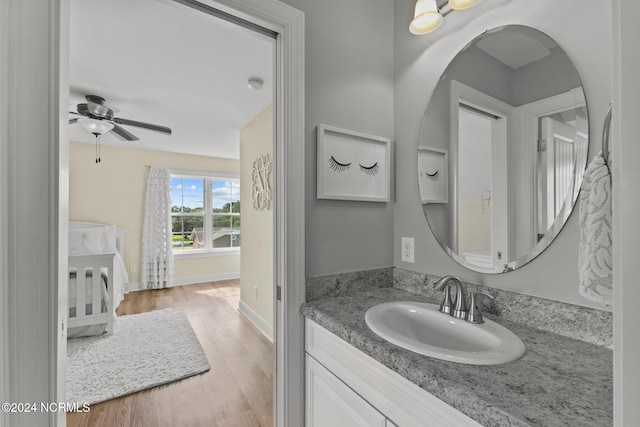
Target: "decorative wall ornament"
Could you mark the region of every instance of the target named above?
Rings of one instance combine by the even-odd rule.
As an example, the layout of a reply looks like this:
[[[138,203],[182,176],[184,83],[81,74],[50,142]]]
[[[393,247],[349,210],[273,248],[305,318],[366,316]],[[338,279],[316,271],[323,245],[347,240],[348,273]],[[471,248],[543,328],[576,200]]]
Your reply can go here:
[[[482,190],[480,195],[481,209],[481,213],[484,214],[491,214],[491,202],[492,194],[491,190],[487,189],[483,189],[485,190]]]
[[[253,163],[252,180],[252,194],[253,206],[255,210],[266,210],[270,209],[272,194],[270,180],[272,165],[269,154],[265,153],[266,154],[259,155]]]
[[[420,195],[423,204],[430,203],[448,203],[448,151],[432,147],[420,146],[418,149],[418,172]]]
[[[390,155],[390,139],[337,128],[320,124],[317,129],[317,199],[326,199],[388,202],[390,198],[391,166]]]

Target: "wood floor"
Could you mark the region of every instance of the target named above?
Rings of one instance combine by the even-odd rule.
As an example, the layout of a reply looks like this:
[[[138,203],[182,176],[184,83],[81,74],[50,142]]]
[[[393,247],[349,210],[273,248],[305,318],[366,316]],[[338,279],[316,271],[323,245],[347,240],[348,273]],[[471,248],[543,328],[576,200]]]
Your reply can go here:
[[[181,286],[158,290],[150,290],[128,293],[118,309],[118,316],[144,312],[171,307],[185,310],[192,325],[207,355],[211,368],[208,372],[173,383],[93,405],[89,413],[67,413],[67,423],[68,427],[135,426],[155,426],[272,427],[273,382],[274,360],[273,345],[256,330],[237,310],[240,292],[238,279],[218,282]]]

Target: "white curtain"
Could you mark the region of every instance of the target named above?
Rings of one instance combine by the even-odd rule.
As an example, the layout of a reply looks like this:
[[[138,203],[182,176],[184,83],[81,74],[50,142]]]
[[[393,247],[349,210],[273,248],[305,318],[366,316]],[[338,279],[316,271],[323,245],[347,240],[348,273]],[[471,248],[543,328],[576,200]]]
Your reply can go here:
[[[174,262],[172,248],[171,195],[171,183],[170,174],[167,169],[151,167],[148,173],[142,240],[141,288],[146,289],[162,288],[172,286],[174,272]]]

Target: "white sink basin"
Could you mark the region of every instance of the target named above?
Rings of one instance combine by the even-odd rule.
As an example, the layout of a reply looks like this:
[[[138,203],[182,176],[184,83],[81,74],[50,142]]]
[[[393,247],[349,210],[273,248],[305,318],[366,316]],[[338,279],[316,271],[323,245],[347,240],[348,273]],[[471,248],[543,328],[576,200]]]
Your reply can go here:
[[[438,312],[439,306],[434,304],[413,302],[388,302],[371,307],[365,314],[365,320],[370,329],[384,339],[403,348],[427,356],[459,363],[482,365],[500,364],[516,360],[524,354],[525,347],[522,341],[508,329],[486,318],[484,324],[475,324]]]

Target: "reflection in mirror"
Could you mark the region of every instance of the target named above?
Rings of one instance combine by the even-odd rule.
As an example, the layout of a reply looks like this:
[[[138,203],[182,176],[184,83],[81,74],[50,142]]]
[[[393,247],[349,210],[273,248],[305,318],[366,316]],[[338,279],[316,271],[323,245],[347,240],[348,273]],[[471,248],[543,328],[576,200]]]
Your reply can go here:
[[[585,97],[578,74],[570,59],[552,39],[533,28],[517,25],[510,25],[485,32],[460,51],[446,69],[433,93],[422,124],[418,155],[418,179],[424,213],[435,236],[445,250],[459,263],[473,270],[488,273],[500,273],[521,267],[542,252],[559,233],[571,213],[579,191],[588,156],[588,117]],[[444,173],[433,174],[443,159],[447,163],[440,166]]]

